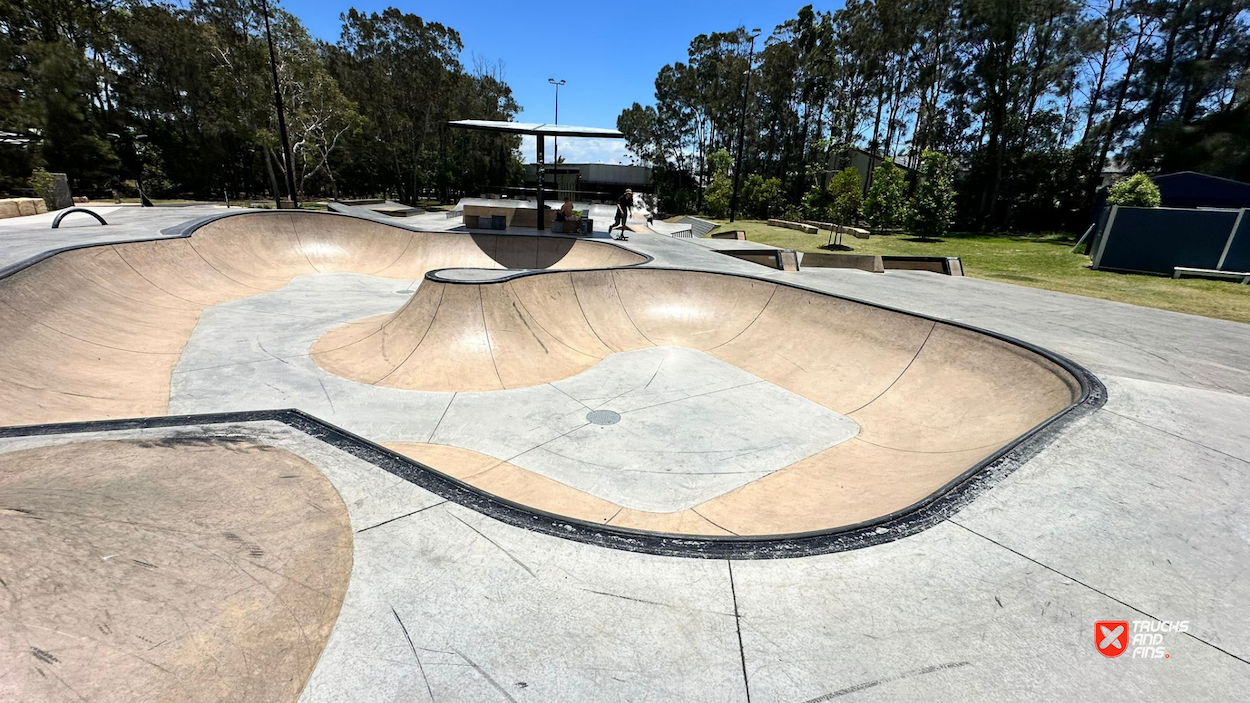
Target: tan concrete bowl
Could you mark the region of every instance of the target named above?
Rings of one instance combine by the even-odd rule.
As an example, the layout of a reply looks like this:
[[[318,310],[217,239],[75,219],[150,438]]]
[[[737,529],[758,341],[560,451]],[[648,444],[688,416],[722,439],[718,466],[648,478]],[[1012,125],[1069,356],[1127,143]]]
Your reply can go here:
[[[857,422],[859,435],[693,508],[671,514],[629,510],[491,457],[454,447],[396,442],[389,449],[419,463],[397,471],[520,525],[632,549],[678,553],[687,545],[730,545],[771,544],[842,540],[845,548],[909,533],[973,493],[1001,468],[1035,450],[1066,416],[1100,401],[1101,385],[1081,368],[1047,352],[979,330],[771,281],[735,275],[641,267],[647,257],[607,243],[560,237],[417,232],[350,217],[312,213],[253,213],[211,220],[183,238],[85,247],[60,253],[0,279],[0,427],[167,415],[171,373],[204,308],[283,287],[295,276],[342,271],[425,282],[395,314],[349,324],[322,337],[309,352],[322,368],[347,379],[394,388],[431,391],[490,391],[542,384],[581,373],[612,353],[664,345],[697,349]],[[481,282],[453,281],[432,271],[452,267],[540,270]]]

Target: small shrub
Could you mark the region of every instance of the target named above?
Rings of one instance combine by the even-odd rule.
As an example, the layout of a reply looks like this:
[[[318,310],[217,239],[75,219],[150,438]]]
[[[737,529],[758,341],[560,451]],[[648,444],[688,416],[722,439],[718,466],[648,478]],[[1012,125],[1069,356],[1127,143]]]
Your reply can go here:
[[[142,184],[144,192],[149,198],[158,197],[166,193],[172,188],[172,184],[166,174],[162,155],[159,149],[149,144],[142,152]]]
[[[858,170],[853,167],[847,167],[833,177],[830,181],[828,187],[833,222],[840,225],[851,226],[859,224],[863,206],[862,181]]]
[[[874,170],[873,180],[864,204],[864,216],[871,228],[878,231],[899,228],[905,220],[908,211],[905,175],[892,161],[887,161]]]
[[[801,211],[802,217],[793,218],[794,220],[805,219],[821,221],[826,221],[832,218],[832,205],[828,189],[815,183],[803,197]]]
[[[44,200],[49,210],[55,208],[54,199],[54,180],[52,175],[45,169],[41,167],[33,170],[30,179],[30,184],[36,195]]]
[[[768,219],[777,215],[782,209],[784,205],[781,182],[778,178],[770,178],[766,180],[758,174],[751,174],[743,184],[742,195],[742,210],[750,217],[758,219]]]
[[[732,183],[727,175],[717,175],[705,192],[704,199],[704,212],[713,219],[723,219],[728,215],[732,193]]]
[[[1161,196],[1158,188],[1147,174],[1137,173],[1129,178],[1116,182],[1110,189],[1107,200],[1107,205],[1154,208],[1160,206]]]
[[[948,157],[938,152],[926,150],[922,155],[920,170],[920,183],[911,204],[907,218],[907,228],[914,234],[930,239],[942,237],[949,232],[955,214],[954,169]]]
[[[704,193],[704,213],[714,219],[721,219],[727,216],[732,195],[732,181],[730,177],[731,157],[728,151],[723,148],[708,155],[707,162],[708,170],[712,177]]]

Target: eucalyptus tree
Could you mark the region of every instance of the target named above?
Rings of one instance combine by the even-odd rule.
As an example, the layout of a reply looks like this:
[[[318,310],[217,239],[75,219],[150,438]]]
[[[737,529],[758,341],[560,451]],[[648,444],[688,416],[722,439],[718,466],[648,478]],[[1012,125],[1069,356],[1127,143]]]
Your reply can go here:
[[[1160,0],[1147,4],[1146,10],[1157,24],[1157,38],[1149,42],[1133,87],[1133,94],[1142,101],[1139,116],[1140,138],[1132,150],[1132,159],[1139,168],[1154,168],[1165,158],[1169,145],[1187,127],[1203,117],[1235,109],[1247,99],[1247,74],[1250,70],[1250,32],[1246,29],[1250,18],[1250,0]]]

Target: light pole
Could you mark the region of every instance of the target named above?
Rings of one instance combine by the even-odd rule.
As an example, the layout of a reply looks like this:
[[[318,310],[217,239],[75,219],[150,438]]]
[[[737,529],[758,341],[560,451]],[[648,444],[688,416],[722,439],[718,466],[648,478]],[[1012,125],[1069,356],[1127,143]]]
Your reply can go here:
[[[555,181],[557,196],[559,196],[559,189],[560,187],[559,180],[558,141],[558,137],[554,137],[554,144],[553,170]],[[563,79],[557,80],[553,78],[549,78],[549,83],[555,86],[555,124],[558,125],[559,90],[561,86],[565,85],[567,81]]]
[[[750,78],[753,68],[753,57],[755,41],[762,31],[757,28],[751,31],[750,39],[751,43],[748,59],[748,65],[745,74],[744,87],[740,119],[736,160],[735,161],[733,187],[731,199],[729,220],[732,224],[735,220],[740,180],[742,159],[744,146],[745,118],[748,102]]]
[[[152,203],[145,193],[143,185],[143,171],[145,150],[140,141],[148,138],[148,134],[136,134],[133,127],[126,128],[130,139],[130,145],[138,161],[136,183],[141,207],[153,207]],[[115,132],[108,132],[107,136],[116,141],[119,147],[124,141],[122,134]],[[116,202],[120,202],[120,195],[115,188],[114,192],[119,198]]]
[[[145,193],[142,177],[145,159],[146,149],[141,143],[148,138],[148,134],[135,134],[133,137],[136,151],[139,161],[139,174],[136,182],[140,200],[141,207],[153,207],[153,204]]]
[[[267,0],[261,0],[272,75],[279,131],[283,147],[287,185],[293,207],[298,208],[298,204],[294,173],[294,163],[288,135],[276,64],[275,52],[270,29],[270,21]]]

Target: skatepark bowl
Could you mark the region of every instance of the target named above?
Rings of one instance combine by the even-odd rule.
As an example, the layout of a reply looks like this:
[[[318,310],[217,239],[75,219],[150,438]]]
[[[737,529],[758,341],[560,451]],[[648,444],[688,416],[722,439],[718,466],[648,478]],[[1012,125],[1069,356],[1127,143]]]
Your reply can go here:
[[[767,280],[729,274],[647,267],[648,257],[608,242],[561,237],[420,232],[347,216],[314,213],[249,213],[207,220],[187,236],[68,249],[14,271],[0,282],[0,427],[218,413],[214,418],[168,420],[167,425],[219,422],[235,413],[299,409],[305,426],[367,448],[391,472],[518,525],[629,549],[681,554],[684,545],[771,543],[874,526],[885,533],[962,490],[1090,396],[1083,370],[1051,354],[981,331]],[[289,570],[342,591],[351,560],[342,503],[314,467],[279,450],[186,441],[147,443],[93,442],[77,454],[55,447],[5,455],[0,488],[11,491],[53,484],[133,517],[159,511],[193,521],[197,510],[233,513],[248,523],[290,526],[296,519],[333,569],[291,560]],[[328,627],[334,615],[306,602],[306,627]],[[110,476],[129,484],[124,497],[93,498]],[[181,467],[143,493],[144,475],[158,466]],[[61,535],[31,532],[22,548],[41,550]],[[294,656],[273,664],[304,671],[313,664]],[[243,467],[267,463],[278,467],[251,480]],[[83,473],[61,467],[86,462],[99,470]],[[278,475],[297,477],[301,490],[272,479]],[[190,494],[213,496],[188,512]],[[253,490],[270,497],[254,506]],[[226,594],[202,593],[205,604]]]

